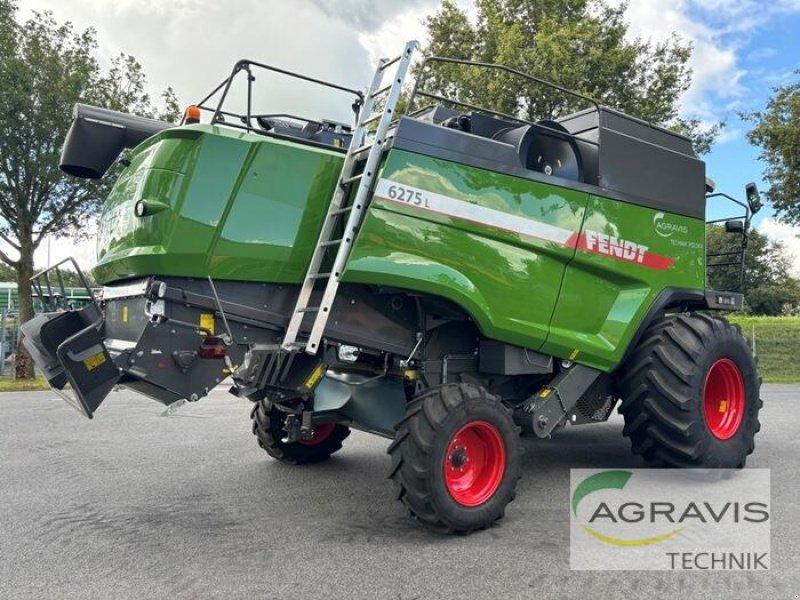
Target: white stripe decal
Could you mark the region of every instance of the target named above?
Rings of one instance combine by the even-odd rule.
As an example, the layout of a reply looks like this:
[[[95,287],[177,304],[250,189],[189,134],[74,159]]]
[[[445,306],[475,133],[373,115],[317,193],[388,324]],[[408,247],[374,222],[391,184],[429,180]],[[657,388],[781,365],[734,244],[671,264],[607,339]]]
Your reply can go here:
[[[573,231],[554,226],[525,217],[482,206],[386,179],[380,179],[376,187],[375,196],[394,203],[488,226],[564,245],[573,237]]]

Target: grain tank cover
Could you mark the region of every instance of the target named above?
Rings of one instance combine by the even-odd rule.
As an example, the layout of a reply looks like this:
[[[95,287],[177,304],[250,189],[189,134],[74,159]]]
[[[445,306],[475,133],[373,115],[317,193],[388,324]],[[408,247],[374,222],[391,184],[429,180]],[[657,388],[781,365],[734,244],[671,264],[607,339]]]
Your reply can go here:
[[[578,112],[558,120],[575,137],[581,153],[586,182],[631,198],[632,202],[653,208],[701,219],[705,218],[705,165],[696,156],[689,138],[606,107]]]

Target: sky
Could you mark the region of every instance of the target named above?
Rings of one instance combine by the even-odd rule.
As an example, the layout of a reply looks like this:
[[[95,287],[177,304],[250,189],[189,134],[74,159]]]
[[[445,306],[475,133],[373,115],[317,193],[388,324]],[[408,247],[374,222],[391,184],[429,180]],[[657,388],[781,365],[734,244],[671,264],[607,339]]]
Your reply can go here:
[[[103,61],[122,52],[134,55],[142,64],[154,97],[171,85],[184,105],[196,102],[227,76],[235,60],[248,58],[358,88],[366,87],[378,57],[398,54],[407,39],[425,40],[424,18],[437,10],[438,0],[228,0],[19,0],[22,18],[32,11],[51,10],[58,21],[72,21],[77,29],[96,28]],[[800,62],[800,0],[629,0],[628,18],[631,36],[660,41],[674,34],[693,44],[693,85],[681,99],[682,114],[711,123],[724,120],[727,125],[706,160],[708,174],[717,184],[717,189],[742,198],[745,184],[753,180],[766,189],[761,177],[765,165],[758,160],[759,150],[748,143],[745,136],[752,124],[739,118],[739,113],[764,109],[773,88],[796,80]],[[269,83],[271,96],[283,110],[348,121],[349,102],[333,102],[333,98],[276,80]],[[794,256],[795,274],[800,275],[800,230],[778,222],[768,206],[753,221],[761,232],[784,243]],[[50,261],[74,254],[81,265],[89,267],[95,263],[93,242],[54,238],[50,243]],[[37,265],[47,265],[47,242],[37,253]],[[473,15],[472,0],[457,0]]]

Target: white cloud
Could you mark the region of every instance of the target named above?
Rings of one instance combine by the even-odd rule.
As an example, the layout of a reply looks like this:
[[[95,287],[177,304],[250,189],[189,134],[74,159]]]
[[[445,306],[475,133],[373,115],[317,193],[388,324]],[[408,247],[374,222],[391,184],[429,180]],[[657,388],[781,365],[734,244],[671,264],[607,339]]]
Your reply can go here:
[[[665,41],[676,32],[684,41],[692,42],[693,50],[689,64],[693,72],[693,84],[682,100],[684,110],[690,114],[715,121],[714,103],[716,99],[728,99],[740,96],[744,91],[741,81],[746,72],[738,65],[736,47],[722,40],[719,32],[693,19],[689,13],[693,3],[688,0],[631,0],[626,14],[630,24],[630,32],[633,36],[656,41]]]
[[[788,253],[793,258],[793,275],[800,278],[800,227],[788,225],[780,222],[772,217],[766,217],[758,227],[758,230],[772,240],[783,243]]]
[[[96,243],[90,234],[88,238],[76,240],[72,238],[64,237],[57,238],[52,236],[44,239],[34,254],[34,265],[37,270],[53,265],[69,257],[75,258],[81,269],[88,270],[96,264]],[[14,260],[18,258],[18,252],[6,243],[2,241],[0,248]]]
[[[423,19],[424,15],[417,11],[410,11],[398,15],[385,23],[374,31],[358,33],[358,40],[367,52],[370,64],[376,64],[381,57],[394,57],[402,51],[404,43],[410,40],[416,40],[424,44],[426,37],[426,31]]]
[[[328,16],[309,0],[286,2],[240,0],[234,9],[227,3],[210,0],[184,0],[167,3],[156,0],[129,1],[79,0],[28,0],[25,8],[51,9],[59,21],[71,20],[79,30],[92,26],[97,29],[101,55],[112,56],[124,51],[137,57],[150,81],[153,94],[171,85],[184,105],[197,101],[227,76],[236,60],[248,58],[360,89],[368,79],[371,68],[350,23]],[[327,94],[304,84],[290,84],[285,78],[260,76],[259,87],[268,86],[271,101],[267,111],[305,112],[334,119],[347,120],[351,118],[349,98]],[[333,113],[320,114],[332,108]]]
[[[94,239],[73,240],[72,238],[52,238],[44,240],[35,253],[35,262],[36,268],[42,268],[56,264],[62,260],[70,257],[74,258],[82,270],[91,269],[96,263],[96,243]]]
[[[730,143],[737,140],[741,137],[742,132],[742,128],[735,128],[733,129],[725,129],[717,136],[716,141],[717,144],[723,144]]]

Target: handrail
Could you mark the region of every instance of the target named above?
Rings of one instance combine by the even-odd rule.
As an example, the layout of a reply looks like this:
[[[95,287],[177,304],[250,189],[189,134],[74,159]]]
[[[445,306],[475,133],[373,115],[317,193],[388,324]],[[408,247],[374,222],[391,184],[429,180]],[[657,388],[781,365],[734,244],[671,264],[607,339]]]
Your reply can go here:
[[[259,114],[253,114],[253,84],[256,79],[252,69],[256,68],[295,78],[307,82],[327,87],[334,90],[351,94],[355,97],[352,106],[353,110],[357,115],[364,100],[364,95],[362,91],[331,82],[290,71],[248,59],[243,59],[236,62],[229,76],[218,85],[196,105],[200,110],[213,113],[210,121],[212,125],[217,124],[226,125],[254,132],[263,133],[261,130],[252,126],[252,119],[265,115]],[[247,114],[234,113],[223,109],[235,79],[242,72],[247,72]],[[225,120],[225,116],[236,118],[243,123],[245,127],[234,125]],[[215,106],[209,106],[210,101],[221,91],[221,95]],[[298,117],[294,118],[308,122],[317,122],[319,121]],[[185,114],[180,124],[185,124]]]
[[[431,63],[444,63],[502,71],[516,75],[528,80],[582,100],[592,105],[599,114],[601,109],[600,105],[595,99],[575,91],[524,72],[504,65],[436,56],[431,56],[424,59],[420,65],[419,70],[420,74],[410,95],[408,105],[410,110],[419,91],[427,75],[425,68]],[[512,117],[516,120],[526,123],[530,122],[517,117]],[[479,110],[486,111],[482,108]],[[446,101],[455,102],[450,100]]]

